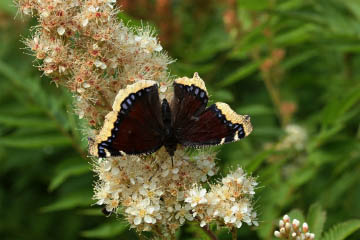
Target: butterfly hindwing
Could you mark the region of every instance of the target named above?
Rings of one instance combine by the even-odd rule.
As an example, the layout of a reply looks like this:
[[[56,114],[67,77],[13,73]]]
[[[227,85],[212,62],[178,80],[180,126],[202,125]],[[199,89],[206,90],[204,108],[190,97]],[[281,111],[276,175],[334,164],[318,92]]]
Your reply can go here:
[[[96,140],[97,154],[100,157],[117,156],[125,154],[141,154],[154,152],[160,148],[163,144],[163,131],[164,127],[161,112],[161,106],[156,82],[152,81],[140,81],[129,86],[125,89],[119,92],[114,102],[113,109],[106,117],[104,126]]]
[[[180,144],[187,146],[195,146],[193,147],[201,146],[222,144],[239,140],[247,136],[252,130],[249,117],[236,114],[226,103],[216,103],[207,108],[197,119],[193,121],[180,133],[179,140]]]

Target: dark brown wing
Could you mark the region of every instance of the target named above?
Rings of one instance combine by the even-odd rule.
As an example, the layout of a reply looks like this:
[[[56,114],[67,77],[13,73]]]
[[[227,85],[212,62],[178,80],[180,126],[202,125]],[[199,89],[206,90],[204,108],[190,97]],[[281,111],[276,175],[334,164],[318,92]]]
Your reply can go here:
[[[172,104],[173,116],[172,125],[174,129],[176,138],[179,143],[186,146],[194,146],[215,145],[235,141],[245,137],[252,131],[252,128],[249,117],[236,114],[226,103],[216,103],[206,109],[208,98],[206,88],[204,83],[196,73],[192,79],[186,78],[177,79],[174,84],[174,99]]]
[[[161,106],[156,82],[150,81],[140,81],[119,92],[114,103],[112,112],[107,117],[103,130],[100,133],[97,148],[99,157],[119,156],[124,154],[141,154],[154,152],[160,148],[163,144],[163,135],[164,127],[161,115]]]
[[[182,127],[177,136],[178,140],[182,145],[189,146],[195,146],[215,145],[222,144],[239,140],[245,137],[251,133],[252,129],[250,121],[250,117],[236,114],[226,103],[216,103],[207,108],[199,117],[188,124],[187,127]]]
[[[175,132],[182,131],[182,128],[187,127],[191,123],[198,118],[201,113],[205,110],[208,100],[207,92],[203,81],[195,74],[194,78],[190,79],[186,77],[175,80],[174,85],[174,97],[172,103],[172,125],[174,128]]]

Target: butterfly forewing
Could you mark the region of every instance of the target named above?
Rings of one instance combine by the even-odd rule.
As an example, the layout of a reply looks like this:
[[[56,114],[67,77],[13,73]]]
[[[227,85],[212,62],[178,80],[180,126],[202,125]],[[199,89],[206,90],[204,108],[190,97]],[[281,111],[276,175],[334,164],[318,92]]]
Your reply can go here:
[[[190,124],[205,110],[208,100],[206,89],[202,89],[194,84],[190,85],[186,85],[176,82],[174,84],[174,98],[172,104],[172,124],[174,128],[175,132],[182,131],[182,129]]]
[[[117,109],[117,118],[113,125],[113,129],[111,131],[111,135],[106,140],[102,141],[98,144],[99,156],[104,155],[118,156],[124,154],[141,154],[154,152],[162,146],[163,142],[163,129],[164,129],[161,112],[161,106],[158,92],[158,88],[156,84],[145,88],[135,88],[131,91],[124,92],[128,96],[124,96],[122,101],[117,104],[121,104]]]

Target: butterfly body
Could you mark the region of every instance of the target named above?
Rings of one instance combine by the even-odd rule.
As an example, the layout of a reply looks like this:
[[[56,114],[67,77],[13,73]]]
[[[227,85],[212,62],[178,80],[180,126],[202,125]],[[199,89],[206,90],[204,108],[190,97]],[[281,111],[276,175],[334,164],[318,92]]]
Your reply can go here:
[[[196,73],[192,79],[186,78],[180,78],[174,81],[174,96],[170,105],[166,98],[160,102],[157,83],[153,81],[147,81],[143,80],[129,86],[125,89],[120,90],[114,101],[113,110],[106,116],[104,125],[100,132],[96,137],[94,142],[90,147],[90,153],[95,156],[102,157],[118,156],[128,154],[145,154],[157,151],[160,147],[164,146],[170,156],[174,156],[178,144],[185,146],[196,147],[212,145],[217,145],[238,140],[250,134],[252,130],[249,116],[237,115],[226,103],[216,103],[207,108],[208,98],[207,91],[204,83]]]
[[[173,129],[171,117],[171,110],[168,101],[165,99],[163,99],[162,106],[162,114],[164,126],[164,137],[163,144],[170,156],[174,156],[177,147],[178,141],[176,137],[175,133]]]

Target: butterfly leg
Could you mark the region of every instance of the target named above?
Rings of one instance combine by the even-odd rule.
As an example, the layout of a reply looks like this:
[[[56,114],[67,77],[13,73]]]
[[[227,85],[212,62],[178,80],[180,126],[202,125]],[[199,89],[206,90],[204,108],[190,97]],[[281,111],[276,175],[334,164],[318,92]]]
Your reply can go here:
[[[151,182],[152,178],[156,175],[160,167],[159,163],[158,165],[157,163],[156,169],[154,173],[149,179],[148,181]]]

